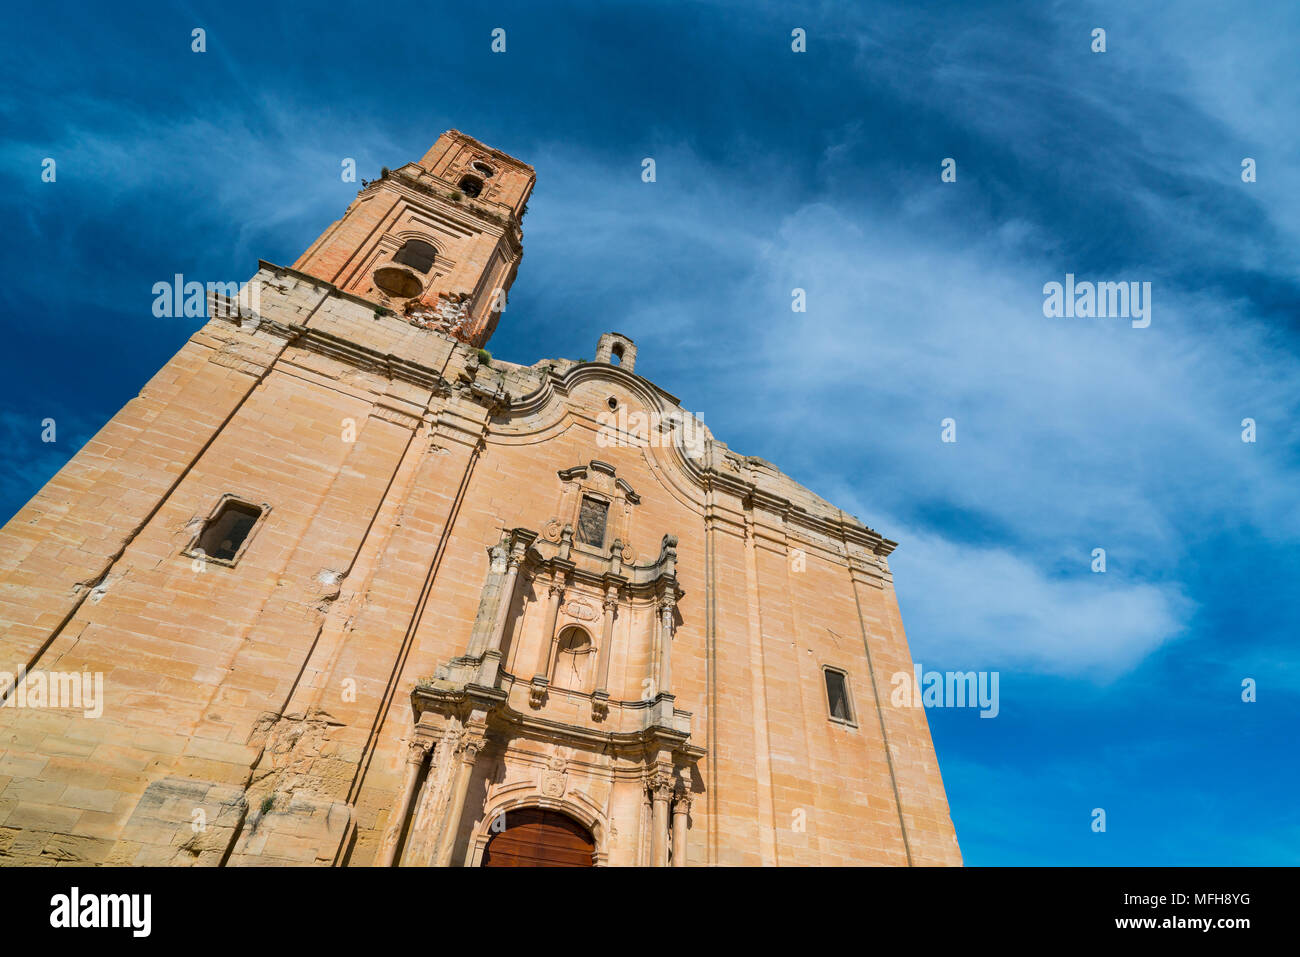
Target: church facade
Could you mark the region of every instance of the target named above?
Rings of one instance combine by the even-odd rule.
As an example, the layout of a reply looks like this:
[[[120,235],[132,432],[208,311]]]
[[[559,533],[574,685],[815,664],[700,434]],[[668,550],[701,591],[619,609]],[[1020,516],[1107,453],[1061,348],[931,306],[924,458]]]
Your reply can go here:
[[[636,373],[636,344],[617,332],[601,336],[591,362],[548,358],[526,367],[492,359],[486,350],[522,256],[521,221],[535,178],[530,166],[452,130],[423,157],[372,182],[291,268],[263,262],[243,296],[210,295],[208,322],[0,533],[0,864],[449,866],[947,865],[961,860],[924,709],[891,705],[892,676],[913,672],[887,560],[895,544],[797,484],[768,462],[731,451],[671,395]]]

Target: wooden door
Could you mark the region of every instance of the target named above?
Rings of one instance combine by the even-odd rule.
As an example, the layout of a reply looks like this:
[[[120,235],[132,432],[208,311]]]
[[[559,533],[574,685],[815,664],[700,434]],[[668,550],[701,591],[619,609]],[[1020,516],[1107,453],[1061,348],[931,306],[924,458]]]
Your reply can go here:
[[[550,810],[527,808],[505,812],[506,829],[492,836],[485,850],[483,861],[484,867],[594,867],[595,842],[587,829],[566,815]]]

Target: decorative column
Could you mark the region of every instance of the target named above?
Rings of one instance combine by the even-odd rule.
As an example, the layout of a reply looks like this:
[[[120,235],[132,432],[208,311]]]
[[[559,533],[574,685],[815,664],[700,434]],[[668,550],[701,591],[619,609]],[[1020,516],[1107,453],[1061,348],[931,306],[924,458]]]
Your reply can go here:
[[[671,665],[671,649],[675,603],[671,596],[662,598],[659,606],[660,628],[660,637],[659,648],[660,656],[658,694],[672,694]]]
[[[608,712],[608,678],[610,661],[612,654],[612,636],[618,601],[618,591],[616,586],[608,586],[603,603],[604,615],[601,644],[598,650],[598,672],[596,682],[596,689],[593,695],[593,714],[602,715]]]
[[[441,727],[436,733],[425,781],[415,801],[406,843],[397,862],[399,866],[428,866],[433,863],[439,830],[447,800],[448,783],[454,772],[453,766],[462,733],[455,725]]]
[[[684,867],[687,863],[687,833],[689,812],[691,803],[688,782],[684,781],[678,783],[672,813],[672,867]]]
[[[661,691],[660,674],[662,659],[661,647],[662,631],[659,612],[656,607],[650,626],[650,652],[648,666],[652,701]]]
[[[437,856],[436,865],[442,867],[450,865],[460,827],[464,807],[474,766],[478,755],[485,743],[484,736],[481,730],[466,731],[457,749],[455,778],[452,785],[450,806],[446,816],[446,826],[442,836],[442,843]]]
[[[655,867],[665,867],[668,862],[669,806],[673,790],[672,776],[665,770],[656,770],[650,774],[647,784],[652,801],[651,830],[651,865]]]
[[[409,744],[400,797],[384,835],[376,865],[382,867],[392,867],[403,827],[410,812],[420,771],[430,750],[427,741],[413,740]]]
[[[530,702],[534,707],[539,707],[543,702],[549,682],[550,667],[555,639],[555,632],[559,608],[564,591],[563,579],[557,578],[549,587],[549,599],[542,641],[536,671],[531,683]]]
[[[510,610],[513,604],[519,571],[523,558],[523,548],[517,548],[510,556],[493,630],[487,650],[499,652],[504,634]]]
[[[510,555],[500,594],[492,631],[488,639],[486,648],[481,652],[476,683],[488,687],[495,687],[497,683],[501,659],[501,647],[510,612],[514,601],[520,567],[524,559],[525,547],[521,542],[516,544]]]

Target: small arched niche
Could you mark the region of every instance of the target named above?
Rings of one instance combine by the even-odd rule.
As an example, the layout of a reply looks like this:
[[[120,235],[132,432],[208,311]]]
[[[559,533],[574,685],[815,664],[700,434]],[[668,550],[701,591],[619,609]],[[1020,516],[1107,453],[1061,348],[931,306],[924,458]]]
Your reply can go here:
[[[570,690],[582,693],[587,691],[591,675],[595,649],[590,635],[583,627],[569,624],[559,635],[554,670],[550,683],[553,688]]]

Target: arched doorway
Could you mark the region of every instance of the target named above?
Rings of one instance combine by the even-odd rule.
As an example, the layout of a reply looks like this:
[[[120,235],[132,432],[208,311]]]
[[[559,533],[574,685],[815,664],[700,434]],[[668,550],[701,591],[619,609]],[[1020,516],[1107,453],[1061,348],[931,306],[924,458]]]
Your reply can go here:
[[[505,829],[493,835],[484,850],[483,867],[594,867],[595,842],[590,832],[575,820],[560,812],[538,808],[523,808],[505,812]]]

